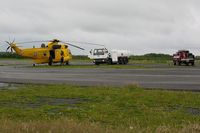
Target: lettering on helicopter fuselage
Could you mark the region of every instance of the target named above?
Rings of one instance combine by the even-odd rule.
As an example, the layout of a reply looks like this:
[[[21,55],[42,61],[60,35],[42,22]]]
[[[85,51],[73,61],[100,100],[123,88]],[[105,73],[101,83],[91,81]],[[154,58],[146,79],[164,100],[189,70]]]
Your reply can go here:
[[[34,57],[37,57],[37,52],[34,52]]]

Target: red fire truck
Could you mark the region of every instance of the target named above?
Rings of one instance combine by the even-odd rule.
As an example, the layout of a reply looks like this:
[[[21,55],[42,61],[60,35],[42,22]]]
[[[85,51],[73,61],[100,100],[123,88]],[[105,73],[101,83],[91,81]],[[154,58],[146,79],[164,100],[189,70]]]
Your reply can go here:
[[[195,62],[195,56],[187,50],[180,50],[175,54],[173,56],[173,61],[174,65],[180,65],[185,64],[186,65],[190,65],[194,66]]]

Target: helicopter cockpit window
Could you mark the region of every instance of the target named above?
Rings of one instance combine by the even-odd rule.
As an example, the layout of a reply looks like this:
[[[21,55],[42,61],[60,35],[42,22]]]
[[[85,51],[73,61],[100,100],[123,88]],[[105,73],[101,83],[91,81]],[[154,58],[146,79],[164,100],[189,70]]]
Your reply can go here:
[[[61,47],[61,45],[53,45],[52,48],[55,49],[60,49]]]

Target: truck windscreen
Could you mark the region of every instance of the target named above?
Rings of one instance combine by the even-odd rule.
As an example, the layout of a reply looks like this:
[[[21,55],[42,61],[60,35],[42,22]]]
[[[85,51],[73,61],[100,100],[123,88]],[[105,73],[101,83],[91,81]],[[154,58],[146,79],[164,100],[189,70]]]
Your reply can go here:
[[[94,55],[104,55],[105,51],[102,49],[98,49],[94,51]]]

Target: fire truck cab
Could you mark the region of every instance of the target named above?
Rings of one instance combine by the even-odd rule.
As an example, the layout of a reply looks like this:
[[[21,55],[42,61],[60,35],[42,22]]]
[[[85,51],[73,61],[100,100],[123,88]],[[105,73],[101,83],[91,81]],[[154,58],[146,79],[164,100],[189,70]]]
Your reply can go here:
[[[185,64],[186,65],[190,65],[194,66],[195,64],[195,56],[187,50],[180,50],[175,54],[173,56],[173,61],[174,65],[180,65]]]

